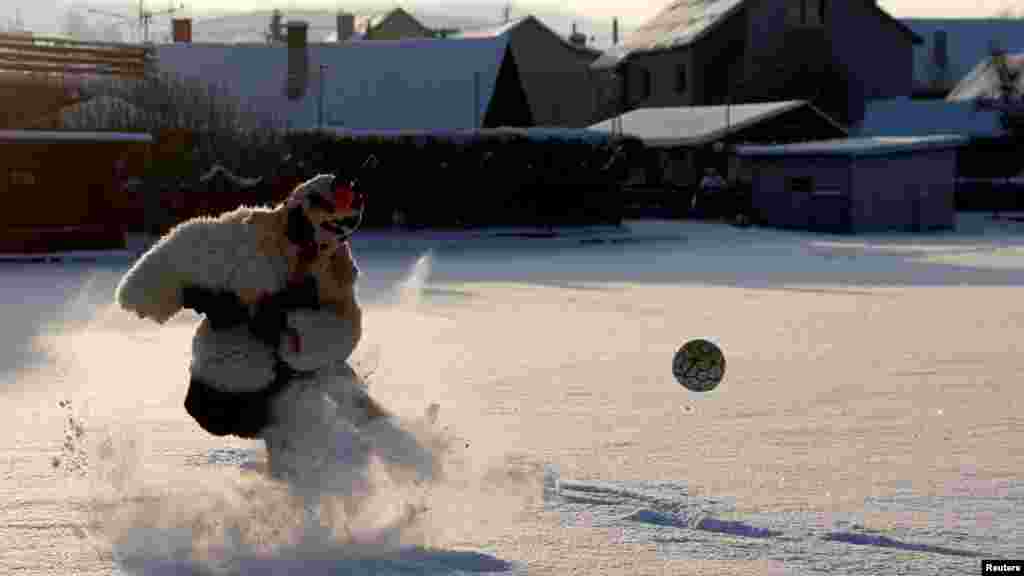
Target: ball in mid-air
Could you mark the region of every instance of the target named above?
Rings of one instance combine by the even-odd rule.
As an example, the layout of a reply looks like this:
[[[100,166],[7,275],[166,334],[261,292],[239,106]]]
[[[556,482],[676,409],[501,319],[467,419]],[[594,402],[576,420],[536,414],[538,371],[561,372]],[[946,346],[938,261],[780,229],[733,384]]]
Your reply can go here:
[[[726,364],[724,355],[719,347],[710,341],[699,339],[695,339],[684,344],[676,353],[673,359],[672,370],[673,374],[679,383],[689,390],[697,392],[706,392],[712,390],[718,386],[724,376]]]

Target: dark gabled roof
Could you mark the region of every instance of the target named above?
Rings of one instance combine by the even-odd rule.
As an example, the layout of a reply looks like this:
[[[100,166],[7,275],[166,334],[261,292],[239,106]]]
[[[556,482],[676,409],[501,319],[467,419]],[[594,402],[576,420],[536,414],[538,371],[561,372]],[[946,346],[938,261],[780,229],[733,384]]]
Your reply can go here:
[[[600,55],[601,51],[586,46],[582,46],[572,43],[568,38],[564,37],[537,18],[531,15],[527,15],[504,23],[483,27],[463,30],[449,37],[452,38],[495,38],[505,34],[510,34],[525,24],[531,23],[558,39],[564,45],[574,50],[596,57]]]

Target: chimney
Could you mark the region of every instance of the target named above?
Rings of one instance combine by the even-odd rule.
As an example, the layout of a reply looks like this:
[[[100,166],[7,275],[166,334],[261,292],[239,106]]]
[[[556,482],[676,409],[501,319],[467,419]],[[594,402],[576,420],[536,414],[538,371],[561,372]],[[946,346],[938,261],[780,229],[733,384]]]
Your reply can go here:
[[[354,14],[341,12],[337,16],[337,41],[342,42],[350,40],[355,35],[355,18]]]
[[[576,26],[575,21],[572,26],[572,33],[569,38],[570,42],[571,43],[577,46],[585,46],[587,41],[587,37],[583,34],[578,32]]]
[[[172,20],[172,38],[174,43],[192,43],[192,20],[189,18],[178,18]]]
[[[308,23],[303,21],[288,21],[287,26],[288,75],[286,92],[289,99],[296,100],[305,96],[309,76],[308,63],[308,48],[307,43]]]
[[[612,28],[612,44],[617,46],[619,33],[618,19],[613,17]]]
[[[282,14],[280,10],[276,9],[272,13],[269,28],[269,39],[270,43],[278,43],[283,40],[282,27]]]
[[[933,35],[933,62],[938,70],[943,71],[948,67],[948,38],[946,30],[936,30]]]

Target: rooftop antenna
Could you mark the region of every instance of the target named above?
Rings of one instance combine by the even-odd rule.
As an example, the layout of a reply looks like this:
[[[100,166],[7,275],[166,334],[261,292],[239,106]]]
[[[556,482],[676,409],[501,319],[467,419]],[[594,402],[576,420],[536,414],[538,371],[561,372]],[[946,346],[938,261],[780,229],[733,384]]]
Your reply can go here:
[[[145,0],[139,0],[138,9],[138,25],[142,35],[142,39],[143,43],[149,43],[149,30],[150,24],[154,16],[169,15],[175,13],[176,11],[184,9],[184,3],[180,4],[178,8],[174,8],[172,4],[166,11],[154,12],[145,8]],[[93,9],[88,9],[88,13],[98,14],[118,18],[124,20],[130,20],[131,18],[122,14]]]

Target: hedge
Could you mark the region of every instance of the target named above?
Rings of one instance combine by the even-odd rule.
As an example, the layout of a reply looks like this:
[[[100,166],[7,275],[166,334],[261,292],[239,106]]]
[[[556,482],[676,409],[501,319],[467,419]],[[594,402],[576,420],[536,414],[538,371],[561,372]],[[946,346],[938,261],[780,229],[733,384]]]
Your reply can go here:
[[[363,136],[339,136],[327,133],[292,134],[287,139],[294,158],[304,163],[300,172],[307,175],[319,172],[337,172],[359,178],[367,190],[368,202],[366,221],[367,226],[390,226],[397,215],[410,227],[463,227],[527,225],[536,226],[615,224],[621,222],[625,204],[620,185],[626,180],[630,158],[639,147],[638,142],[575,138],[536,138],[528,134],[497,131],[481,131],[457,138],[432,135],[385,137]],[[360,175],[357,170],[371,153],[379,159],[379,168],[371,174]]]

